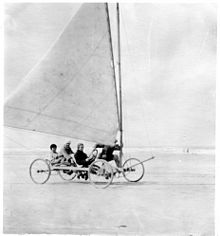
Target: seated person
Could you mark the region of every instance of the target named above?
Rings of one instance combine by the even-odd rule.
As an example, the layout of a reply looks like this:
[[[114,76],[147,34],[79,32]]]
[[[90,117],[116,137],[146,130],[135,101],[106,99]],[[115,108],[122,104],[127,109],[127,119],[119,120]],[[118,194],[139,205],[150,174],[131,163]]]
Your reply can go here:
[[[115,140],[115,144],[113,146],[109,145],[101,144],[97,144],[96,143],[95,148],[102,148],[102,150],[98,158],[101,159],[103,159],[109,162],[110,161],[114,160],[117,167],[119,168],[121,167],[120,160],[119,156],[115,154],[112,153],[116,150],[120,150],[122,148],[117,144],[117,140]]]
[[[77,146],[77,151],[74,156],[77,164],[80,165],[84,166],[82,167],[87,167],[95,160],[94,156],[88,157],[86,153],[83,152],[84,147],[83,143],[79,143]]]
[[[74,155],[73,155],[74,153],[71,148],[70,146],[71,142],[72,141],[68,141],[68,142],[64,144],[64,145],[61,149],[58,155],[58,156],[63,158],[65,162],[66,161],[70,163],[73,163],[74,165]]]
[[[59,156],[56,150],[57,150],[57,145],[55,144],[51,144],[50,147],[51,152],[50,153],[50,158],[51,164],[56,164],[61,162],[62,161],[62,157]]]

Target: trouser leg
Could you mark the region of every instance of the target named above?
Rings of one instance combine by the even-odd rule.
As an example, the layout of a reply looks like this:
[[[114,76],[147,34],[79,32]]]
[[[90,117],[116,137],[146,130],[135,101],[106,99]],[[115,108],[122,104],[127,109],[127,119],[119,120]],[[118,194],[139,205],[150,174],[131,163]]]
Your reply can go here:
[[[120,160],[118,155],[114,155],[113,159],[114,159],[115,162],[117,167],[121,167],[120,164]]]

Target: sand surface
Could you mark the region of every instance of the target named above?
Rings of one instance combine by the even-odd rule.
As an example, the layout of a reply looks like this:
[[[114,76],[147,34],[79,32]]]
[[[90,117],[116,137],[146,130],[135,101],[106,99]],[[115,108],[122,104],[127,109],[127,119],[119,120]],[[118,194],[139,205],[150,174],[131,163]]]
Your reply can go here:
[[[145,163],[146,172],[143,179],[137,183],[130,183],[122,178],[115,178],[112,184],[106,189],[96,189],[89,182],[76,180],[69,182],[65,182],[56,174],[51,175],[49,181],[43,185],[37,185],[32,182],[29,176],[29,165],[35,158],[42,157],[39,153],[8,153],[4,154],[4,233],[36,233],[81,234],[99,234],[162,235],[201,235],[206,236],[214,235],[214,192],[215,186],[214,169],[215,163],[213,155],[179,154],[169,154],[155,153],[156,159]],[[143,160],[149,157],[148,153],[138,152],[135,157]]]

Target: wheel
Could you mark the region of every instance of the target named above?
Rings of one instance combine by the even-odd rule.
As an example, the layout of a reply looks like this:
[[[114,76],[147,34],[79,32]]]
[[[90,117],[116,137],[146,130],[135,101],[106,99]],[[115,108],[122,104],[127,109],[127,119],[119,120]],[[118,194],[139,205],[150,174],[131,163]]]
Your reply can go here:
[[[37,184],[43,184],[47,182],[50,177],[51,173],[51,169],[50,166],[46,160],[42,159],[37,159],[33,161],[30,166],[29,171],[30,176],[33,182]]]
[[[144,166],[142,162],[135,158],[131,158],[127,160],[126,160],[123,165],[123,175],[126,180],[130,182],[136,182],[140,181],[143,177],[145,172],[145,170]]]
[[[49,167],[51,165],[51,161],[47,159],[44,160],[48,163]]]
[[[76,172],[75,172],[72,170],[59,170],[58,172],[60,176],[63,180],[67,180],[68,181],[73,180],[76,176]],[[74,163],[73,162],[71,166],[77,167],[78,166]],[[60,165],[60,167],[65,166],[65,167],[68,165]]]
[[[90,182],[97,188],[105,188],[109,186],[112,183],[113,179],[113,171],[111,166],[107,161],[101,159],[94,161],[89,167],[88,174]]]

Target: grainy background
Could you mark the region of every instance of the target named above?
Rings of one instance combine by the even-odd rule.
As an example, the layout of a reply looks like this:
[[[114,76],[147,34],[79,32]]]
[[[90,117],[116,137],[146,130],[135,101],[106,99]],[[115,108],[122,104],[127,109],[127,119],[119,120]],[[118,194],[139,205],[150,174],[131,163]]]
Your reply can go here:
[[[146,174],[140,183],[130,184],[121,179],[115,179],[114,183],[106,190],[96,190],[86,182],[65,182],[55,175],[44,185],[36,185],[31,182],[28,171],[31,161],[40,156],[44,157],[45,153],[30,150],[47,149],[53,141],[60,147],[67,139],[5,128],[4,133],[4,233],[64,233],[75,234],[96,233],[166,235],[214,235],[214,200],[215,178],[214,173],[215,163],[214,154],[180,153],[155,152],[157,159],[145,164]],[[125,147],[159,147],[165,150],[171,146],[178,147],[183,151],[188,147],[213,148],[215,143],[215,82],[217,17],[215,4],[121,4],[122,36],[122,62]],[[26,75],[41,58],[70,18],[79,8],[81,4],[43,4],[19,3],[21,4],[5,4],[5,97],[10,95]],[[144,159],[149,156],[149,152],[137,150],[127,155]],[[114,7],[111,3],[110,9],[113,37],[116,31]],[[90,144],[86,144],[86,151],[90,150]],[[74,148],[77,141],[73,141]],[[17,150],[23,148],[23,152]]]

